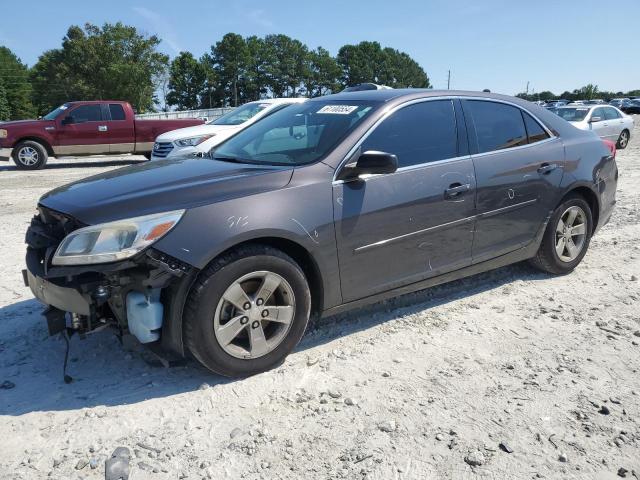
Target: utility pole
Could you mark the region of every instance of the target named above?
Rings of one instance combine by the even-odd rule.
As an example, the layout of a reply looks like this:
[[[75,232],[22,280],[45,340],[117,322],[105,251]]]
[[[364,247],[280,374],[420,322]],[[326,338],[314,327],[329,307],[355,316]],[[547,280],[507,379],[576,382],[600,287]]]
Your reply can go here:
[[[451,71],[449,69],[448,71],[448,75],[447,86],[447,90],[451,89],[450,88]]]
[[[527,81],[526,89],[526,93],[528,96],[529,88],[529,81]]]

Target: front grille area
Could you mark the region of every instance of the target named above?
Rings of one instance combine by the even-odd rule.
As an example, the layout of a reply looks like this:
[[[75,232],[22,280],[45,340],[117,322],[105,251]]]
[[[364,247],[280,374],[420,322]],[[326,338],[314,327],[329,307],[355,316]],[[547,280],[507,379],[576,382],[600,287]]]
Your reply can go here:
[[[153,156],[161,158],[165,158],[173,150],[174,146],[172,142],[155,142],[153,149]]]

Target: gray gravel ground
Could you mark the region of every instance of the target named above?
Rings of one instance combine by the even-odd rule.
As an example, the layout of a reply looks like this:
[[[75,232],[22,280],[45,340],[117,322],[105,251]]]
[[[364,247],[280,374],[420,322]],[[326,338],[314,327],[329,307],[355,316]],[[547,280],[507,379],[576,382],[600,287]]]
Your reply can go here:
[[[57,185],[139,160],[131,158],[53,161],[47,170],[26,173],[0,163],[0,250],[4,255],[0,263],[0,433],[0,478],[104,479],[104,461],[120,445],[131,449],[132,478],[358,479],[523,478],[640,478],[640,207],[640,127],[628,148],[617,153],[620,172],[618,207],[610,223],[594,239],[586,259],[573,274],[563,277],[546,276],[521,263],[314,324],[296,352],[278,369],[237,382],[213,376],[192,362],[165,370],[144,350],[125,351],[110,332],[100,332],[83,340],[72,338],[71,385],[62,383],[63,340],[48,337],[40,306],[21,282],[24,249],[23,236],[39,196]]]

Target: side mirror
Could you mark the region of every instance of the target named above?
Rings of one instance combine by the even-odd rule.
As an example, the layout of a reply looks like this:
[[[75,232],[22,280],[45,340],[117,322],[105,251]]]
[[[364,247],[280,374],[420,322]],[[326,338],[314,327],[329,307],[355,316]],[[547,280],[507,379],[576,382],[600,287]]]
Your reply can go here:
[[[602,118],[598,116],[594,116],[590,118],[590,123],[596,123],[601,121],[602,119]]]
[[[339,180],[353,180],[363,175],[372,174],[385,174],[394,173],[398,168],[398,161],[397,156],[389,153],[377,151],[367,151],[356,156],[358,157],[344,166],[338,177]]]

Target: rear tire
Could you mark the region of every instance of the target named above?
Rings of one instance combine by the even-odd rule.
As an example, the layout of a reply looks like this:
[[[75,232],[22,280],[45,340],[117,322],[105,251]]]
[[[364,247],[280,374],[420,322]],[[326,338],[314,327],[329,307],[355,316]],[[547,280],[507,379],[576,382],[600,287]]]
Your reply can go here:
[[[625,129],[621,133],[619,137],[616,145],[618,149],[625,149],[628,145],[629,140],[630,136],[629,131]]]
[[[22,141],[13,149],[12,156],[13,160],[17,168],[23,170],[34,170],[43,168],[45,166],[48,159],[48,154],[45,147],[40,143],[33,141]]]
[[[300,341],[306,329],[310,314],[311,298],[308,284],[303,272],[296,262],[283,252],[267,246],[252,245],[242,247],[215,260],[200,273],[188,296],[185,307],[184,325],[185,343],[195,358],[208,369],[221,375],[231,377],[251,375],[265,371],[281,363]]]
[[[546,272],[558,275],[568,274],[581,262],[587,252],[593,230],[593,219],[590,207],[583,197],[577,194],[571,194],[563,199],[560,205],[554,211],[548,224],[536,256],[529,260],[534,267]]]

